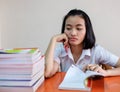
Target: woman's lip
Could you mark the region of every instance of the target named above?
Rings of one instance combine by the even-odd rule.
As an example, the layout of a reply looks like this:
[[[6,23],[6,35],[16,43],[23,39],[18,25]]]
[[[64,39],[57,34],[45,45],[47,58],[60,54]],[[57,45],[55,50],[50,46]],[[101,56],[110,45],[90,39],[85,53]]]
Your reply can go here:
[[[71,38],[68,40],[77,40],[77,38]]]

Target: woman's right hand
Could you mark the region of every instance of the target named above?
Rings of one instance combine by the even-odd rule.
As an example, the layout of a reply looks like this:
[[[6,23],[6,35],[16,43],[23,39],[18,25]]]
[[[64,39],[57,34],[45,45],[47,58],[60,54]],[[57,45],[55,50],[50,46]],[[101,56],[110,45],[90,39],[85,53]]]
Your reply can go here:
[[[69,45],[68,42],[68,38],[66,34],[64,32],[63,34],[59,34],[54,36],[53,39],[54,40],[56,41],[54,42],[62,42],[64,46],[66,52],[68,52]]]
[[[53,39],[57,42],[63,42],[64,45],[68,45],[68,38],[66,34],[64,32],[63,34],[59,34],[54,36]]]

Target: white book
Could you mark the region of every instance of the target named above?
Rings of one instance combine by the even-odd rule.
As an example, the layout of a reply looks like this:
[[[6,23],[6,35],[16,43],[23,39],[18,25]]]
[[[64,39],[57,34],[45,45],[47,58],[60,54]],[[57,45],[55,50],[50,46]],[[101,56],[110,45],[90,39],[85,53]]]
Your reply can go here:
[[[42,55],[40,51],[38,51],[38,53],[37,51],[35,55],[30,57],[31,56],[27,57],[25,55],[21,57],[6,57],[8,56],[5,57],[0,57],[0,67],[2,67],[6,65],[7,64],[31,64],[35,63],[38,59],[42,57]],[[10,53],[9,55],[11,55]],[[1,56],[1,53],[0,55]],[[5,53],[5,55],[6,55],[6,54]],[[13,55],[13,54],[12,53],[12,55]]]
[[[32,80],[15,80],[17,79],[13,80],[0,80],[0,86],[31,86],[38,80],[44,76],[44,72],[42,70],[41,72],[43,73],[38,73],[34,76]]]
[[[32,65],[32,67],[29,67],[29,68],[20,68],[20,67],[17,67],[17,68],[12,68],[10,67],[10,68],[2,68],[0,69],[0,74],[4,75],[4,74],[31,74],[32,75],[36,74],[36,72],[38,72],[39,70],[41,70],[42,67],[44,67],[44,63],[46,62],[44,61],[44,57],[42,57],[39,61]],[[21,67],[22,67],[22,66]]]
[[[39,56],[37,59],[32,62],[30,61],[31,62],[27,61],[22,62],[24,61],[19,62],[21,61],[15,62],[11,62],[9,63],[10,62],[5,63],[4,61],[4,63],[0,63],[0,68],[29,68],[33,67],[34,63],[35,64],[41,60],[43,60],[41,59],[45,57],[43,56]]]
[[[30,74],[0,74],[0,80],[34,80],[35,79],[35,75],[38,74],[39,72],[39,76],[40,75],[44,74],[44,66],[40,69],[42,70],[40,70],[34,75]]]
[[[7,87],[0,86],[0,92],[36,92],[36,91],[41,84],[42,86],[42,84],[44,81],[44,77],[44,76],[40,78],[42,79],[39,79],[33,86],[21,87],[23,86],[15,87],[16,86],[11,87],[7,86]]]
[[[69,90],[79,90],[90,91],[91,89],[90,85],[89,84],[89,88],[86,83],[85,83],[88,78],[95,76],[104,76],[101,74],[96,72],[90,71],[88,71],[84,72],[77,67],[78,66],[72,65],[68,70],[63,80],[60,84],[58,88],[60,89]]]

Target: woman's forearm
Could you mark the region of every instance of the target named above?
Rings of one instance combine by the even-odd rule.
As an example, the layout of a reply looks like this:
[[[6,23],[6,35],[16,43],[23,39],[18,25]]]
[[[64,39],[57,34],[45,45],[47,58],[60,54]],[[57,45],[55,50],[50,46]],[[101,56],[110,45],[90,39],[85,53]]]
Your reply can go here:
[[[120,75],[120,67],[116,68],[112,68],[114,69],[105,70],[107,71],[107,76],[115,76]]]
[[[116,68],[106,70],[109,77],[110,76],[120,75],[120,59],[119,59],[116,65]]]
[[[67,34],[59,34],[54,36],[53,35],[52,39],[51,39],[45,54],[45,75],[46,77],[50,77],[55,74],[58,70],[59,68],[59,64],[55,62],[54,61],[53,57],[54,59],[54,53],[55,47],[57,42],[61,42],[65,44],[69,43],[68,42],[68,39],[66,35]]]
[[[53,37],[50,42],[46,51],[45,56],[45,74],[46,78],[48,75],[49,77],[53,69],[54,61],[53,63],[54,59],[53,61],[54,53],[54,51],[56,43],[56,41],[54,37]]]

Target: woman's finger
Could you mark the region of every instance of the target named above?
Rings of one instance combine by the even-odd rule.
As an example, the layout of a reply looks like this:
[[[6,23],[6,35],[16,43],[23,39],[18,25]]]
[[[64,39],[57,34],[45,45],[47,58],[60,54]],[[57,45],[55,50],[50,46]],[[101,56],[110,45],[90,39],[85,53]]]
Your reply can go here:
[[[91,65],[91,64],[87,66],[87,70],[92,70],[93,71],[99,67],[99,65],[95,64],[96,65]]]

